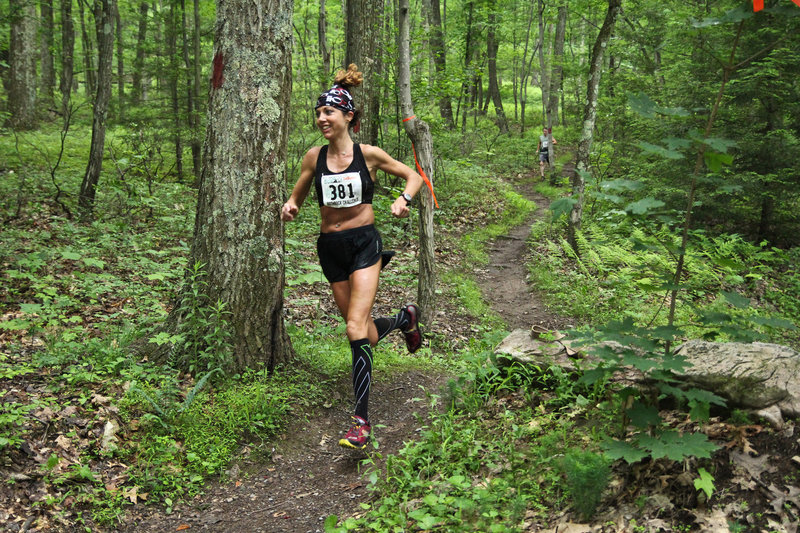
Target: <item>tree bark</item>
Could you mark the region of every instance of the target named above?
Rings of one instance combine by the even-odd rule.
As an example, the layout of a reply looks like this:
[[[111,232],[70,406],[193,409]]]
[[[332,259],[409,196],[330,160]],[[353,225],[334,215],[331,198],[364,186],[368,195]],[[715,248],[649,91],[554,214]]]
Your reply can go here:
[[[143,75],[145,52],[145,45],[148,23],[148,16],[149,6],[148,2],[144,1],[139,6],[139,17],[135,59],[133,64],[132,83],[132,106],[139,106],[144,92],[143,85]]]
[[[180,106],[178,88],[180,78],[179,65],[179,59],[177,47],[178,19],[176,5],[178,0],[170,0],[166,31],[167,40],[168,70],[167,81],[171,107],[173,132],[172,133],[175,150],[176,171],[178,182],[183,182],[183,144],[181,136],[181,127]]]
[[[519,84],[520,98],[520,111],[521,133],[524,136],[526,121],[526,110],[527,98],[528,78],[530,74],[532,62],[535,55],[535,50],[531,52],[530,59],[528,57],[528,51],[530,43],[530,37],[532,25],[534,17],[535,7],[531,1],[528,13],[528,21],[525,40],[525,44],[520,69],[520,79]]]
[[[117,3],[115,7],[115,11],[117,55],[117,85],[118,119],[124,122],[125,112],[125,95],[124,52],[123,29],[119,5]]]
[[[102,168],[108,107],[111,95],[114,30],[114,22],[115,0],[95,0],[93,9],[96,29],[98,49],[98,64],[97,91],[94,98],[92,132],[89,159],[84,177],[81,186],[78,203],[82,221],[86,221],[90,219],[93,213],[97,186]]]
[[[223,301],[226,307],[233,346],[233,370],[240,370],[264,364],[270,369],[291,358],[291,345],[283,323],[284,237],[280,211],[286,192],[286,153],[291,90],[292,0],[218,0],[212,82],[208,107],[208,120],[190,264],[202,263],[207,277],[207,296],[210,302]]]
[[[62,101],[62,113],[66,114],[71,95],[74,77],[74,39],[75,41],[74,26],[72,16],[72,0],[61,0],[61,68],[59,89],[60,89]]]
[[[84,64],[84,75],[86,96],[90,99],[95,97],[97,89],[96,76],[96,71],[94,63],[94,44],[90,35],[87,29],[84,5],[89,0],[78,0],[81,31],[82,38],[81,40]]]
[[[544,14],[545,6],[543,0],[537,0],[538,4],[538,24],[539,32],[537,46],[539,54],[540,74],[540,81],[542,108],[542,122],[546,126],[546,114],[545,109],[549,96],[549,87],[546,64],[544,47],[546,27],[544,20]]]
[[[194,103],[191,123],[192,133],[191,149],[193,160],[193,166],[195,174],[195,179],[199,178],[202,168],[202,150],[200,132],[201,134],[201,102],[200,95],[202,68],[201,57],[200,34],[201,22],[199,4],[200,0],[194,0],[193,5],[193,15],[194,19],[193,38],[194,61],[193,70],[194,77],[192,87],[192,99]]]
[[[568,241],[577,255],[579,253],[576,237],[577,231],[581,228],[585,183],[584,176],[589,170],[589,159],[593,138],[593,132],[596,119],[600,83],[604,53],[608,45],[621,4],[621,0],[608,0],[608,7],[604,22],[593,47],[587,83],[587,101],[584,109],[582,133],[577,152],[576,172],[572,180],[572,195],[577,200],[570,213],[568,229]]]
[[[9,8],[11,25],[9,49],[9,64],[10,74],[8,103],[10,114],[9,125],[13,128],[19,130],[26,130],[36,128],[36,91],[37,87],[36,68],[36,41],[37,21],[35,4],[24,0],[10,0]]]
[[[409,9],[408,0],[399,0],[398,48],[399,58],[398,84],[400,95],[400,104],[406,132],[414,146],[420,166],[433,183],[433,145],[429,127],[423,120],[414,117],[414,110],[411,97],[410,66],[410,37],[408,15]],[[434,316],[435,304],[435,265],[433,223],[433,198],[430,191],[424,186],[419,195],[421,206],[419,213],[419,266],[417,303],[420,309],[422,320],[430,325]]]
[[[455,127],[451,100],[446,88],[445,79],[447,75],[446,68],[446,52],[440,5],[439,0],[430,0],[428,15],[431,30],[430,39],[430,48],[434,63],[435,72],[434,83],[438,97],[438,103],[440,115],[445,122],[446,128],[451,129]]]
[[[54,100],[55,80],[54,57],[54,22],[53,5],[52,0],[41,0],[40,5],[41,27],[41,61],[40,65],[41,75],[41,94],[47,101],[48,105],[52,105]]]
[[[559,116],[558,112],[559,98],[561,91],[563,68],[563,59],[567,13],[567,4],[561,4],[558,8],[558,15],[555,34],[553,56],[551,63],[550,85],[548,103],[546,108],[547,126],[550,128],[555,125],[559,125]]]
[[[362,113],[360,132],[354,134],[355,142],[377,145],[380,122],[380,80],[382,72],[381,29],[384,15],[383,2],[374,0],[346,0],[346,39],[345,66],[355,62],[365,77],[361,86],[354,89],[354,98]]]
[[[508,123],[504,111],[497,76],[497,52],[499,46],[496,37],[497,14],[496,4],[496,0],[490,0],[488,10],[487,46],[489,83],[488,91],[493,103],[497,117],[497,123],[501,133],[506,134],[509,130]]]
[[[319,78],[322,92],[328,88],[326,85],[329,81],[331,70],[331,52],[328,45],[327,34],[327,23],[326,0],[320,0],[318,23],[318,48],[322,62],[322,71]]]

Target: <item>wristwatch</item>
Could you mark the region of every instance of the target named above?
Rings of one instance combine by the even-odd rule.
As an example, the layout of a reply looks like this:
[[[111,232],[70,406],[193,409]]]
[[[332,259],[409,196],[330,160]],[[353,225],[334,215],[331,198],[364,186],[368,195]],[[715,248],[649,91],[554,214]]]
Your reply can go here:
[[[400,196],[401,197],[405,200],[407,204],[410,204],[412,200],[412,196],[407,193],[403,192]]]

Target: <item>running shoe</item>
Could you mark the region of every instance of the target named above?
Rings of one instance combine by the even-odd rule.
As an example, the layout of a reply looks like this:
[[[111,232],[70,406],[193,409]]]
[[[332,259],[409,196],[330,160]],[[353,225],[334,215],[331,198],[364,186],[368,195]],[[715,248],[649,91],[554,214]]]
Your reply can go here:
[[[344,436],[339,442],[339,445],[343,447],[355,449],[364,449],[370,437],[371,431],[371,425],[361,417],[355,415],[351,418],[353,419],[353,424]]]
[[[407,313],[409,322],[403,332],[408,351],[413,354],[415,352],[421,347],[423,339],[422,333],[418,323],[419,308],[415,304],[409,303],[402,309]]]

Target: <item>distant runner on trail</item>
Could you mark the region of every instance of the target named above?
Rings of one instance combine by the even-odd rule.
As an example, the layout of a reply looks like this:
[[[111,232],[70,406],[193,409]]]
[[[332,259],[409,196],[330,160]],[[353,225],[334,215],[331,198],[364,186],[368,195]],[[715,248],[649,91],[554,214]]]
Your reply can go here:
[[[541,178],[544,179],[545,173],[545,164],[549,165],[549,140],[552,139],[553,146],[558,142],[552,137],[551,132],[547,127],[544,127],[542,136],[540,135],[537,149],[539,157],[540,173]]]
[[[352,426],[338,443],[345,447],[363,449],[369,440],[371,429],[368,414],[368,403],[372,370],[372,347],[394,329],[401,329],[409,352],[414,353],[422,345],[422,334],[418,324],[419,308],[414,304],[406,304],[395,316],[372,319],[371,315],[376,296],[382,263],[392,257],[383,251],[381,238],[374,224],[373,197],[375,176],[378,169],[403,179],[406,183],[403,193],[391,204],[391,213],[397,218],[409,217],[409,204],[423,183],[421,176],[404,164],[395,160],[379,147],[353,143],[348,129],[358,130],[360,111],[355,108],[349,89],[361,84],[363,76],[352,63],[346,71],[339,71],[331,88],[320,95],[315,105],[317,126],[327,141],[328,145],[312,147],[303,157],[300,176],[281,212],[282,221],[294,221],[313,184],[321,213],[321,224],[317,247],[320,264],[332,290],[334,299],[346,323],[346,333],[352,350],[352,372],[355,406]]]

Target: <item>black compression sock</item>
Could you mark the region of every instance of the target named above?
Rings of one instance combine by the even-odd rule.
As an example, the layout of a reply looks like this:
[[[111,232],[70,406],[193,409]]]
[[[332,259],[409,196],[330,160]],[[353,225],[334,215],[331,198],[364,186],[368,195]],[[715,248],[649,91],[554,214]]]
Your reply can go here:
[[[402,329],[406,327],[408,323],[408,315],[402,308],[397,314],[391,317],[381,317],[374,319],[374,321],[378,334],[378,340],[382,339],[392,331],[395,329]]]
[[[368,408],[369,394],[371,383],[372,361],[372,351],[368,338],[350,341],[352,356],[352,369],[353,387],[355,399],[355,414],[368,422]]]

